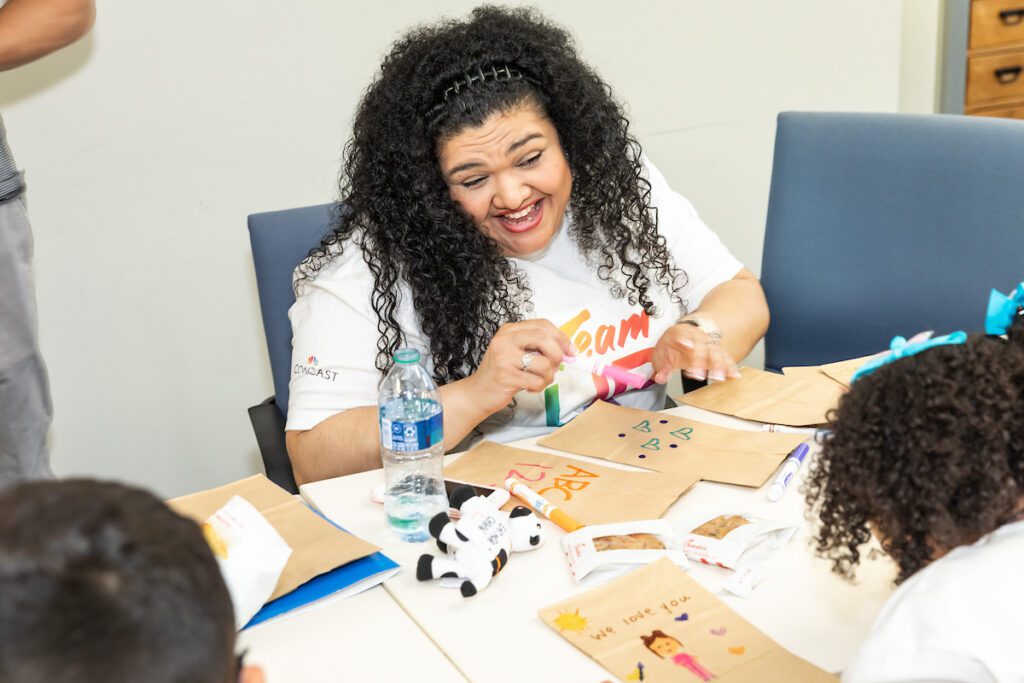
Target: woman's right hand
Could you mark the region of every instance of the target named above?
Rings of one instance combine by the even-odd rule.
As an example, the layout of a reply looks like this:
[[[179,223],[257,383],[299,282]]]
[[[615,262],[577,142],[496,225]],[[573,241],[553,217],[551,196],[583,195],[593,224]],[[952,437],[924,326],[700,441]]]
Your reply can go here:
[[[477,370],[471,376],[474,393],[481,405],[492,414],[506,407],[520,390],[540,392],[552,383],[564,356],[573,354],[573,347],[567,335],[547,320],[537,319],[503,325],[492,339]]]

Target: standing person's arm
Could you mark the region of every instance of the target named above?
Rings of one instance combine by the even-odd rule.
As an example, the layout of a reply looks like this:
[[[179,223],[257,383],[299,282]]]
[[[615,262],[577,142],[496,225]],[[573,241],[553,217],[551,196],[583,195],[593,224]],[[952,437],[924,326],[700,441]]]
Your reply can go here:
[[[12,69],[36,60],[75,42],[90,30],[95,20],[95,0],[9,0],[0,9],[0,71]]]

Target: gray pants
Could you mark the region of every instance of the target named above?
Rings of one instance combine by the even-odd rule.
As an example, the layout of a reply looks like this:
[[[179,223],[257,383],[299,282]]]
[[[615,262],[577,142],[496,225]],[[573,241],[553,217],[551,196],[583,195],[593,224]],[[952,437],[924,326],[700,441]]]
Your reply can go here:
[[[0,203],[0,489],[20,480],[52,477],[46,438],[52,415],[52,408],[47,373],[39,350],[37,310],[31,270],[32,238],[23,197]]]

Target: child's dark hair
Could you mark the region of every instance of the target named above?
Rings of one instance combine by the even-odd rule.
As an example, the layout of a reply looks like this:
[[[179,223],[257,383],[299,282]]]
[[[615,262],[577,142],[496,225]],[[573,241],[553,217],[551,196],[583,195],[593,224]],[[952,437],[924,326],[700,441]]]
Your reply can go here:
[[[937,555],[974,541],[1008,521],[1017,512],[1024,489],[1024,326],[1018,316],[1006,340],[995,336],[971,335],[964,344],[937,346],[888,364],[856,381],[830,417],[832,433],[810,473],[807,485],[807,503],[816,509],[821,523],[816,535],[817,552],[833,561],[833,570],[850,580],[861,557],[860,548],[870,540],[872,527],[899,568],[898,584],[928,564]]]
[[[196,523],[178,515],[150,493],[123,485],[82,480],[22,484],[0,494],[0,680],[27,683],[83,683],[89,681],[132,681],[136,683],[224,683],[237,674],[234,656],[235,629],[232,604],[218,566]]]

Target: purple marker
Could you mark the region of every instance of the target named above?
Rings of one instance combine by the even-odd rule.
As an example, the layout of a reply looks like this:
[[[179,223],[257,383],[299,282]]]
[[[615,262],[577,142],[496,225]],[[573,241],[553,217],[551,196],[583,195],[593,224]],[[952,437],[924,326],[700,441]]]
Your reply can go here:
[[[785,492],[788,485],[795,474],[799,469],[809,451],[809,447],[807,443],[800,443],[792,452],[782,465],[782,469],[777,477],[772,483],[768,491],[768,497],[769,501],[775,502],[781,499]]]

